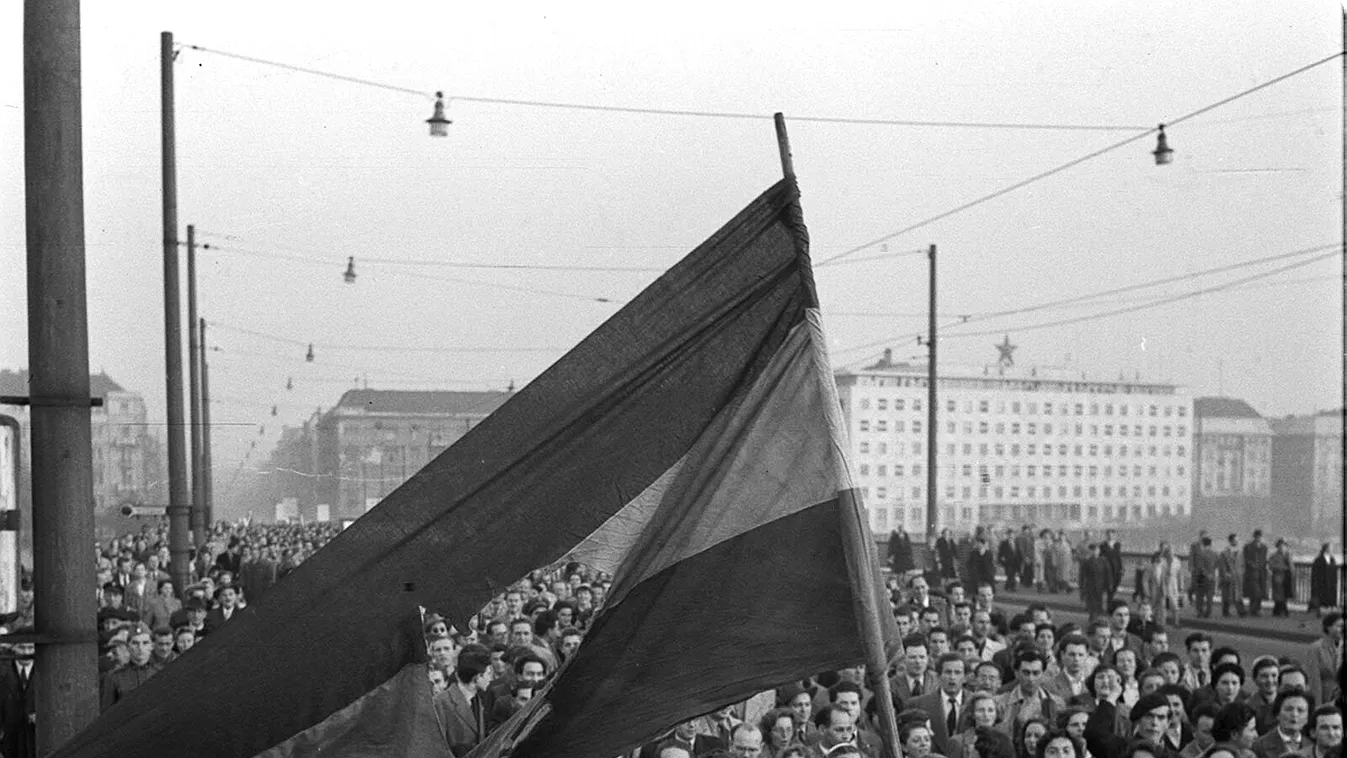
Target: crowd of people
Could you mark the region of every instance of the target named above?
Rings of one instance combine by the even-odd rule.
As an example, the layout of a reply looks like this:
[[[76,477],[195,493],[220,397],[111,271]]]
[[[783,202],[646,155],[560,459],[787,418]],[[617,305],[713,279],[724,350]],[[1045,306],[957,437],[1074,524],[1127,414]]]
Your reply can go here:
[[[995,543],[987,531],[957,542],[945,534],[926,550],[905,551],[902,540],[891,540],[886,580],[903,649],[883,673],[863,666],[819,672],[673,726],[622,758],[696,758],[725,755],[768,758],[879,757],[883,748],[876,691],[888,690],[899,726],[897,751],[908,758],[1336,758],[1342,751],[1343,618],[1333,610],[1322,616],[1322,637],[1299,658],[1251,657],[1200,632],[1180,635],[1170,610],[1185,598],[1210,614],[1213,589],[1227,586],[1234,554],[1248,584],[1250,548],[1229,544],[1217,555],[1202,534],[1182,567],[1166,545],[1155,553],[1156,573],[1138,576],[1130,593],[1121,591],[1120,547],[1111,532],[1098,544],[1026,526]],[[167,575],[167,529],[153,526],[97,545],[102,704],[110,707],[228,620],[336,534],[337,524],[219,526],[192,563],[191,584],[180,594]],[[495,597],[461,630],[431,610],[424,616],[428,689],[451,752],[462,757],[515,714],[582,647],[591,620],[603,606],[612,578],[573,562],[536,571]],[[33,755],[32,644],[13,645],[10,665],[0,668],[0,756]],[[1083,625],[1059,622],[1041,601],[1015,613],[998,599],[998,587],[1012,592],[1020,585],[1048,593],[1080,589],[1090,620]],[[31,627],[32,589],[25,584],[19,610],[0,619],[6,632]],[[1225,611],[1260,613],[1257,593],[1222,594]],[[1275,554],[1254,549],[1253,562],[1275,576]],[[1169,581],[1179,571],[1190,581]]]
[[[993,530],[981,526],[957,539],[946,529],[923,544],[915,544],[904,529],[893,530],[888,541],[888,564],[896,574],[920,571],[932,582],[942,583],[958,579],[972,586],[982,582],[996,583],[1002,577],[1007,592],[1033,587],[1039,594],[1078,591],[1088,613],[1099,614],[1127,579],[1122,544],[1114,530],[1107,530],[1101,540],[1095,541],[1087,529],[1074,542],[1065,530],[1039,529],[1029,523],[1017,529],[1005,528],[999,540]],[[1203,529],[1184,555],[1163,539],[1150,554],[1149,565],[1134,569],[1130,591],[1134,598],[1146,597],[1170,624],[1177,624],[1184,608],[1202,618],[1211,617],[1218,591],[1222,615],[1262,616],[1264,603],[1272,601],[1272,616],[1290,616],[1289,604],[1297,600],[1293,558],[1285,538],[1268,545],[1261,530],[1254,530],[1251,539],[1242,545],[1238,534],[1229,534],[1220,545]],[[1312,563],[1306,611],[1319,616],[1324,609],[1340,605],[1339,562],[1325,542]]]

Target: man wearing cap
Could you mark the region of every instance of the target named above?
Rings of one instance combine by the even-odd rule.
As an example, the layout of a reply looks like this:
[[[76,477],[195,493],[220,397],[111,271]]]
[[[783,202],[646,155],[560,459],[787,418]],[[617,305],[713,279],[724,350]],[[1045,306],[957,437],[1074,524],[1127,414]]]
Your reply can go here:
[[[170,627],[176,630],[186,628],[198,635],[203,634],[205,620],[207,613],[205,601],[198,597],[189,597],[184,607],[173,613],[170,618]]]
[[[106,675],[103,680],[101,709],[105,711],[110,707],[124,698],[161,669],[152,659],[153,644],[151,630],[143,624],[137,624],[131,628],[128,644],[130,659],[127,665],[114,670]]]

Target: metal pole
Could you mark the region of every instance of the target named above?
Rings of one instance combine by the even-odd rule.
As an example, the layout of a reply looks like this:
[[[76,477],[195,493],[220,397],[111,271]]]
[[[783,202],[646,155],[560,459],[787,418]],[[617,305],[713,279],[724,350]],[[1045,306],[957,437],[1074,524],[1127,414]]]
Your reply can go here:
[[[186,228],[187,238],[187,278],[189,351],[188,349],[191,486],[191,511],[189,519],[193,544],[197,549],[204,545],[206,540],[204,525],[204,476],[201,457],[202,445],[200,409],[201,403],[200,366],[200,347],[196,325],[198,321],[196,274],[196,250],[194,225],[189,224]]]
[[[199,321],[199,348],[201,407],[201,478],[203,487],[202,508],[202,516],[203,530],[208,541],[213,521],[213,480],[210,403],[207,353],[206,320],[202,317]]]
[[[37,753],[43,756],[61,746],[96,718],[99,710],[95,612],[95,567],[87,551],[94,542],[93,485],[82,169],[80,17],[78,0],[28,0],[24,5],[24,72],[28,327],[30,376],[32,524],[37,644],[34,683]]]
[[[173,66],[174,60],[172,32],[161,32],[161,98],[163,210],[164,303],[165,311],[167,455],[169,483],[169,502],[167,508],[169,519],[170,574],[179,593],[185,592],[190,578],[191,551],[189,519],[191,504],[188,486],[184,436],[181,313],[179,284]]]
[[[928,535],[937,535],[939,530],[938,515],[937,432],[937,354],[936,245],[931,245],[928,250],[929,268],[929,303],[927,344],[928,348],[928,404],[927,463],[927,514]]]

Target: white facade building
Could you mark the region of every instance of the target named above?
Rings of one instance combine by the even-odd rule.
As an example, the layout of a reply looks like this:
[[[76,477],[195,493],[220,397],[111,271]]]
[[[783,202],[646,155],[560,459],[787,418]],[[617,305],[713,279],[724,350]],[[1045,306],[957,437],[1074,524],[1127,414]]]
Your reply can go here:
[[[1073,529],[1137,523],[1190,515],[1193,401],[1172,385],[1120,379],[1116,381],[1085,380],[1079,372],[1058,369],[983,367],[968,369],[942,367],[938,383],[938,481],[939,525],[963,532],[977,525],[1017,525],[1025,523]],[[927,444],[927,366],[895,362],[887,357],[870,368],[836,373],[840,402],[848,431],[857,484],[864,494],[873,530],[880,535],[900,527],[917,534],[925,532]]]

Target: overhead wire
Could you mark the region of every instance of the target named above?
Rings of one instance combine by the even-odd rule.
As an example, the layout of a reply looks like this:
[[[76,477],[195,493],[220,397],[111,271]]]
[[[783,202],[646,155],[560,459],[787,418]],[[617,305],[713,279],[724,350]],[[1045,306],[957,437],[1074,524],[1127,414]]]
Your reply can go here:
[[[1158,132],[1159,126],[1146,130],[997,190],[940,213],[846,250],[822,261],[819,265],[825,265],[841,260],[861,251],[985,203],[1062,172],[1093,159],[1138,141]],[[1345,51],[1339,51],[1321,59],[1165,122],[1165,126],[1172,127],[1246,96],[1281,82],[1343,56]]]
[[[301,346],[313,345],[315,349],[338,351],[417,352],[450,354],[469,353],[548,353],[563,352],[569,348],[549,346],[523,347],[479,346],[461,347],[444,347],[389,345],[355,345],[315,341],[308,341],[267,332],[235,326],[230,324],[216,321],[208,321],[209,325],[214,328],[286,344]]]
[[[914,127],[1055,131],[1128,131],[1145,127],[1130,125],[1036,123],[1014,122],[890,119],[804,115],[788,117],[793,121],[805,122]],[[758,113],[624,106],[492,97],[448,93],[443,96],[447,102],[457,101],[497,105],[649,115],[750,120],[771,120],[773,115]],[[436,95],[428,91],[380,82],[196,45],[183,43],[180,47],[340,81],[434,99]]]

